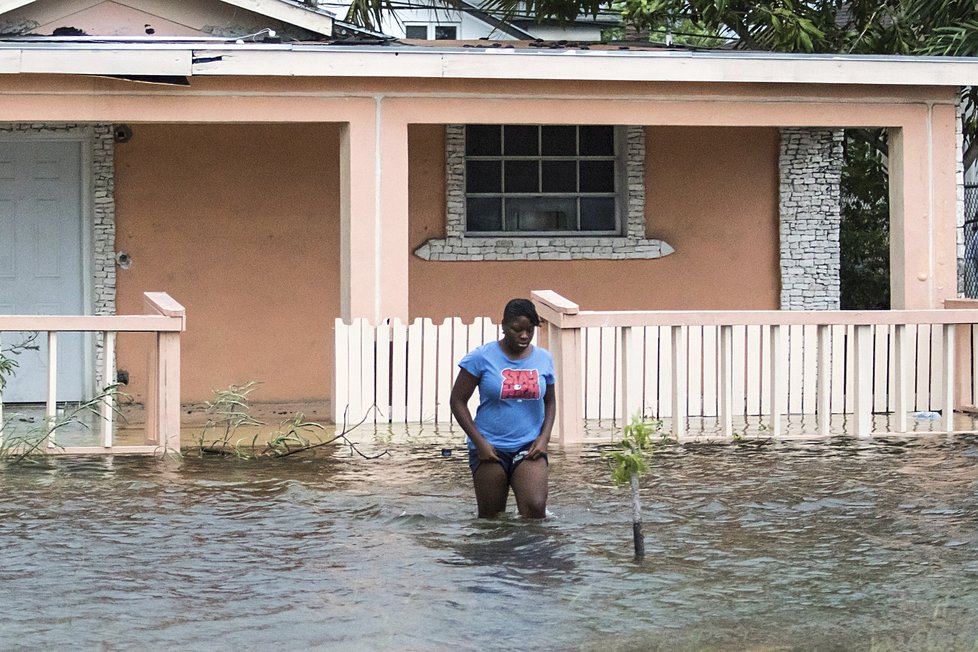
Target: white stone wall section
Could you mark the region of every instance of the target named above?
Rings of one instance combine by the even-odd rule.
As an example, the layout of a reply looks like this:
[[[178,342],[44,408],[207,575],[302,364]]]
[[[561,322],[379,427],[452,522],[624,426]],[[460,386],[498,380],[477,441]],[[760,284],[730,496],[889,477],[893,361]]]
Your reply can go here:
[[[840,306],[840,186],[843,157],[843,130],[808,128],[782,128],[779,164],[780,176],[780,234],[781,308],[788,310],[837,310]]]

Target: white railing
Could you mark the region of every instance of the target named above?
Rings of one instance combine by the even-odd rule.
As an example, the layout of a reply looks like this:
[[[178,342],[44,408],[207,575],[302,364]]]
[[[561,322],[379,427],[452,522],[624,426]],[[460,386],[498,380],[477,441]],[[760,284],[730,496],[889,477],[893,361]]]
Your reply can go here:
[[[581,420],[618,422],[636,413],[668,419],[674,432],[685,434],[689,417],[716,418],[723,433],[731,436],[735,421],[762,420],[772,436],[782,433],[784,415],[816,415],[819,434],[828,434],[831,414],[854,415],[847,427],[855,435],[870,433],[873,413],[891,413],[893,432],[906,432],[912,412],[940,412],[945,430],[952,430],[953,408],[976,405],[974,375],[978,351],[977,302],[949,302],[947,310],[854,312],[750,311],[586,311],[553,292],[534,292],[538,310],[547,323],[539,339],[555,356],[559,393],[557,438],[572,442],[581,435]],[[334,410],[337,423],[357,421],[369,413],[376,422],[403,423],[450,422],[449,397],[460,357],[477,345],[499,338],[499,327],[485,317],[466,325],[456,318],[436,325],[426,318],[407,325],[396,321],[374,326],[364,320],[336,321],[336,364]]]
[[[49,441],[46,451],[73,454],[98,453],[148,453],[180,449],[180,333],[186,329],[185,309],[165,292],[144,292],[145,314],[118,316],[66,316],[0,315],[0,333],[23,331],[46,333],[48,373],[45,412],[50,423],[54,421],[57,409],[58,335],[64,332],[93,332],[102,334],[104,350],[102,373],[103,381],[108,385],[114,377],[115,347],[116,334],[120,332],[148,332],[156,334],[155,355],[151,357],[146,404],[146,446],[118,446],[113,443],[115,406],[113,394],[106,395],[101,404],[100,435],[101,447],[56,447]],[[3,424],[2,403],[0,399],[0,424]]]
[[[572,442],[581,439],[581,418],[616,418],[643,410],[644,414],[670,418],[673,433],[685,435],[689,416],[716,416],[725,435],[732,436],[734,415],[764,415],[771,436],[781,435],[785,414],[816,414],[819,433],[827,436],[832,413],[853,414],[852,434],[863,436],[872,433],[872,412],[891,412],[895,416],[892,432],[907,432],[910,411],[939,411],[945,431],[952,431],[954,407],[974,405],[972,325],[978,321],[978,312],[970,302],[949,302],[946,310],[884,311],[581,311],[576,304],[548,290],[532,293],[542,318],[548,322],[549,344],[558,370],[558,440]]]
[[[366,416],[370,421],[386,423],[450,422],[449,398],[459,362],[469,350],[500,337],[499,327],[488,318],[477,318],[469,325],[456,318],[435,325],[430,319],[419,319],[408,325],[395,320],[375,326],[363,319],[355,319],[350,325],[338,318],[335,323],[334,421],[338,424],[357,422]],[[474,396],[472,409],[478,400]]]

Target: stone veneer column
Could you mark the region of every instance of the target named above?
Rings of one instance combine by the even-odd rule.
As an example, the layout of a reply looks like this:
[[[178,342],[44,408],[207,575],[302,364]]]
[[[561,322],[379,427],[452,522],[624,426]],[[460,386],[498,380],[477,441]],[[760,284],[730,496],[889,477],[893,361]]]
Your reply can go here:
[[[843,130],[808,128],[782,128],[779,164],[780,178],[780,234],[781,308],[788,310],[837,310],[840,305],[840,183],[843,158]]]

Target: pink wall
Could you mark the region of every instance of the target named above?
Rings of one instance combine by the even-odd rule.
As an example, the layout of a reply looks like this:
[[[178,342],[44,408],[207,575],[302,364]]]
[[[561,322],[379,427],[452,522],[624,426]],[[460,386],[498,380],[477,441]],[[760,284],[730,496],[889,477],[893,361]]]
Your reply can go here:
[[[778,130],[773,128],[647,127],[647,236],[666,240],[677,251],[662,259],[627,261],[432,262],[410,257],[410,317],[426,316],[438,319],[456,315],[468,319],[482,315],[497,316],[507,299],[538,289],[553,289],[587,309],[778,309],[780,286],[778,218]],[[410,128],[410,235],[412,249],[430,238],[444,237],[445,209],[444,129],[437,124]]]
[[[189,326],[182,339],[182,377],[184,402],[209,399],[213,390],[256,379],[264,385],[254,396],[255,400],[324,399],[331,393],[333,320],[339,313],[338,127],[334,125],[135,125],[131,141],[116,146],[117,250],[131,254],[132,268],[118,271],[118,314],[142,313],[142,291],[164,290],[186,306]],[[141,401],[145,386],[146,338],[122,336],[119,344],[118,367],[131,370],[131,385],[125,389]]]

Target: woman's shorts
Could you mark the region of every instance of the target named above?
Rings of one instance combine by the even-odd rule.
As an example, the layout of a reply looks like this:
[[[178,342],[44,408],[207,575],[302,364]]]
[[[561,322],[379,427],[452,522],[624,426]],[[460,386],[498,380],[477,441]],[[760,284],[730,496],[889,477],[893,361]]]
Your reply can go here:
[[[532,442],[525,445],[518,450],[509,452],[505,451],[495,450],[497,456],[507,476],[507,479],[511,479],[514,471],[525,458],[532,444]],[[469,465],[473,475],[482,461],[478,457],[477,450],[473,448],[469,448]],[[548,455],[543,453],[542,458],[549,464]]]

